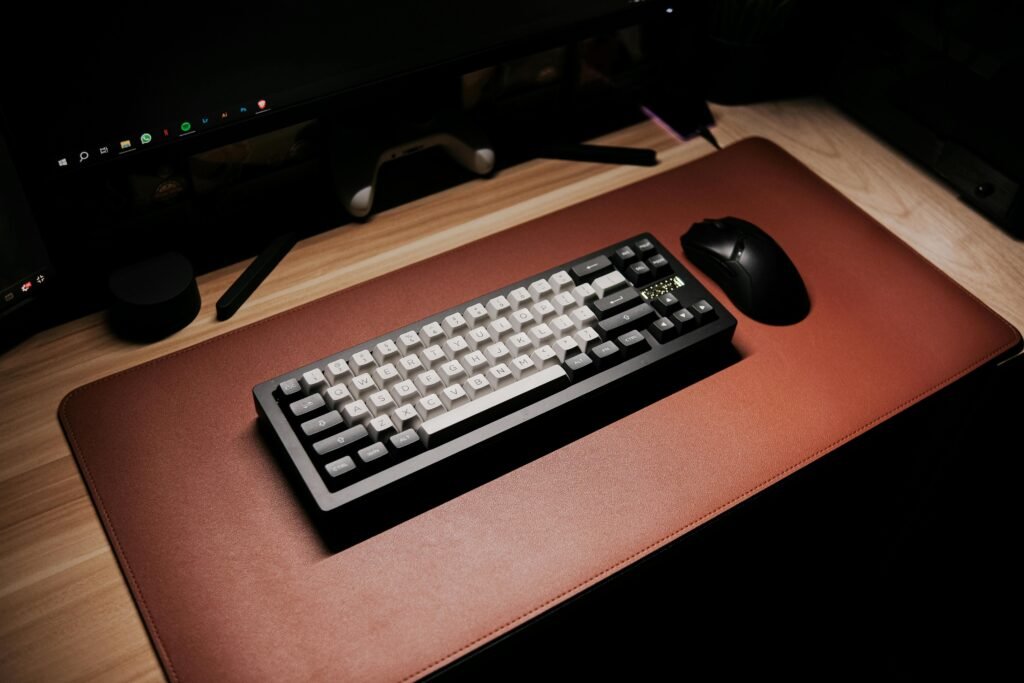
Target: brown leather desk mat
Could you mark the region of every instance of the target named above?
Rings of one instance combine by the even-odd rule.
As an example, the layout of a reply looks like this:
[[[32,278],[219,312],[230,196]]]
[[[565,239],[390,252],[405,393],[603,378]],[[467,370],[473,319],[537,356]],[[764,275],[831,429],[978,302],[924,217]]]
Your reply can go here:
[[[186,680],[397,680],[432,671],[602,579],[1019,344],[1015,330],[782,150],[753,138],[702,160],[72,391],[60,408],[61,421],[168,676]],[[259,381],[641,231],[649,231],[680,256],[678,236],[695,220],[733,214],[768,228],[803,271],[814,306],[808,319],[792,327],[768,327],[740,315],[734,344],[744,358],[727,369],[545,456],[336,555],[326,552],[258,434],[250,388]]]

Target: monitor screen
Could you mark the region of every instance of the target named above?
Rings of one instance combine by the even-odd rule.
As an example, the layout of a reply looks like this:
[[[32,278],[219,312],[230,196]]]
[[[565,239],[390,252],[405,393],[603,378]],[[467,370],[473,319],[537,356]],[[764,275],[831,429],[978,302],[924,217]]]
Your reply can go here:
[[[7,56],[8,64],[22,64],[23,68],[6,67],[2,104],[10,137],[25,162],[55,174],[72,174],[237,125],[337,94],[439,65],[465,63],[466,59],[562,29],[633,13],[654,5],[646,0],[519,0],[507,3],[454,0],[431,2],[343,0],[331,3],[293,2],[285,4],[193,5],[85,4],[51,17],[52,8],[26,11],[39,14],[6,27],[18,32],[18,53]]]
[[[5,315],[27,303],[42,291],[50,287],[50,270],[48,258],[29,205],[23,194],[22,186],[8,150],[4,137],[0,134],[0,329]]]

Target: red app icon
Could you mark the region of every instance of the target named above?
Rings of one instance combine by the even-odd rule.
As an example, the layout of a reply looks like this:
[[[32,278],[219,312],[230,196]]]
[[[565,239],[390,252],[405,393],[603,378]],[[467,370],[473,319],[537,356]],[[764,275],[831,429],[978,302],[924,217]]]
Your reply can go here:
[[[267,101],[264,99],[259,99],[257,103],[258,108],[261,110],[265,109],[267,105]]]

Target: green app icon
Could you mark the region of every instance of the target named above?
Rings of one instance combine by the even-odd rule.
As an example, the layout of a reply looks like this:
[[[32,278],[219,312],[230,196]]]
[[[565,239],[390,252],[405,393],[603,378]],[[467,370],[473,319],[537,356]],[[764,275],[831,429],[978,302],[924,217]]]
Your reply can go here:
[[[142,144],[147,144],[151,142],[152,138],[152,137],[149,133],[145,133],[143,134],[142,134],[140,139]]]
[[[181,123],[180,128],[182,132],[187,132],[191,129],[191,125],[190,122],[186,121]]]

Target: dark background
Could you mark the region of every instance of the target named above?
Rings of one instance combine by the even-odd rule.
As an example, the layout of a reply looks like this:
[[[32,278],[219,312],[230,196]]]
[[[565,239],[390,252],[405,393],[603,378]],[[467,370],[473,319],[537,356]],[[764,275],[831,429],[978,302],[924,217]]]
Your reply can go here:
[[[54,267],[49,299],[25,329],[47,326],[106,307],[106,276],[113,269],[171,249],[184,253],[201,273],[253,256],[285,228],[307,236],[350,221],[336,197],[327,157],[332,130],[419,125],[439,112],[463,112],[489,133],[498,152],[498,169],[534,156],[544,144],[578,141],[641,119],[639,105],[655,102],[664,118],[690,101],[740,103],[811,94],[827,96],[956,191],[965,201],[1013,234],[1024,235],[1024,202],[1017,191],[1024,180],[1024,135],[1017,124],[1024,112],[1013,100],[1024,73],[1024,54],[1016,39],[1024,14],[1014,3],[991,0],[902,0],[898,2],[816,3],[808,0],[552,1],[496,6],[471,2],[410,3],[394,0],[384,3],[299,3],[284,13],[269,5],[141,9],[122,2],[52,16],[42,5],[4,28],[21,39],[4,43],[5,83],[0,93],[0,117]],[[384,165],[374,208],[381,210],[471,178],[437,150]],[[462,75],[491,67],[493,72],[472,103],[467,102]],[[110,163],[95,150],[132,138],[136,151]],[[252,150],[291,124],[299,127],[278,137],[278,146],[262,158]],[[177,138],[184,120],[193,123],[189,137]],[[256,115],[254,104],[266,98],[270,110]],[[615,29],[631,25],[629,37],[615,39]],[[76,153],[88,148],[89,162],[78,165]],[[143,131],[155,136],[144,148],[137,140]],[[59,157],[69,158],[69,168],[56,167]]]

